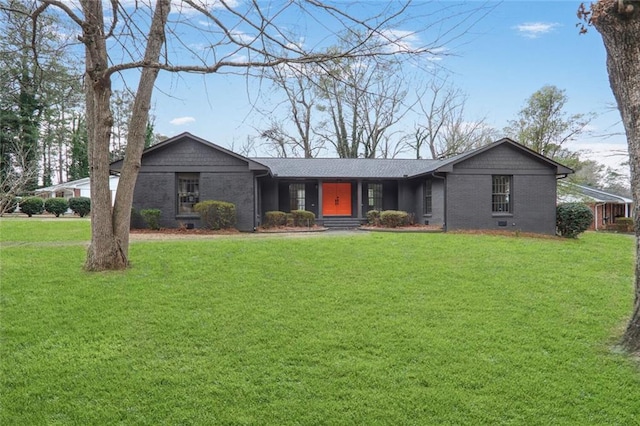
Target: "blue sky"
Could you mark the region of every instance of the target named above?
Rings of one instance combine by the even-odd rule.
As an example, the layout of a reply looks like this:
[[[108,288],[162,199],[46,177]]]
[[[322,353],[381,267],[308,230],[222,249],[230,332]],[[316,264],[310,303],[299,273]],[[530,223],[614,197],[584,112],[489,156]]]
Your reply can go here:
[[[548,1],[506,1],[491,3],[493,9],[464,36],[445,46],[448,54],[436,63],[452,73],[449,80],[468,94],[467,108],[469,120],[486,116],[488,124],[501,130],[510,119],[514,119],[528,97],[545,85],[554,85],[566,91],[569,101],[565,109],[569,114],[594,112],[599,116],[590,125],[595,136],[586,136],[567,146],[574,150],[591,150],[590,157],[608,165],[617,166],[625,160],[623,155],[611,155],[627,149],[624,135],[605,137],[598,136],[622,131],[607,77],[604,48],[599,34],[592,28],[586,35],[578,35],[576,11],[581,2],[572,0]],[[225,147],[242,144],[248,135],[255,135],[264,120],[252,107],[255,100],[265,101],[258,96],[259,83],[234,75],[180,76],[161,73],[154,98],[157,131],[168,136],[188,131]],[[300,22],[299,26],[310,33],[303,35],[310,41],[313,34],[312,23]],[[365,2],[358,5],[365,10],[378,8],[380,2]],[[434,7],[432,3],[419,1],[412,5],[416,9]],[[400,30],[410,31],[418,29],[415,21]],[[484,3],[471,1],[467,7],[474,8]],[[436,2],[436,6],[448,6],[450,2]],[[262,95],[269,90],[262,86]]]

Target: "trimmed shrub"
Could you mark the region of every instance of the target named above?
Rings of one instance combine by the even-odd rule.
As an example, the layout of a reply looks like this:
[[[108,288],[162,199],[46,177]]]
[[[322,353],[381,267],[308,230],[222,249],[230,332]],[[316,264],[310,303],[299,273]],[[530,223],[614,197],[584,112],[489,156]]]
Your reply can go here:
[[[66,199],[57,197],[55,198],[50,198],[45,200],[44,205],[45,210],[49,213],[53,214],[57,217],[65,213],[68,209],[68,203]]]
[[[575,238],[581,233],[588,229],[593,220],[593,214],[590,208],[585,203],[565,203],[557,205],[556,218],[557,231],[560,235],[567,238]]]
[[[379,226],[380,224],[380,216],[381,212],[378,210],[371,210],[366,213],[366,215],[368,224],[369,224],[373,226]]]
[[[86,197],[73,197],[68,200],[69,207],[73,212],[81,217],[83,217],[89,214],[91,210],[91,202],[90,198]]]
[[[632,218],[619,217],[615,219],[616,228],[617,232],[626,233],[633,232],[634,230],[634,222]]]
[[[293,226],[298,227],[310,227],[315,225],[315,214],[312,212],[304,210],[292,210],[291,214],[293,222]]]
[[[382,226],[386,227],[393,228],[406,225],[408,222],[408,214],[404,211],[387,210],[380,213],[380,222]]]
[[[236,208],[234,204],[229,202],[210,200],[205,200],[194,205],[194,209],[200,216],[203,222],[206,227],[214,230],[234,228],[236,222]]]
[[[283,226],[285,226],[287,222],[287,216],[285,212],[279,211],[267,211],[265,214],[265,219],[263,225],[264,227],[269,228]]]
[[[29,197],[21,200],[20,205],[20,211],[26,214],[30,217],[35,214],[35,215],[40,214],[44,212],[44,200],[39,197]]]
[[[161,214],[161,210],[157,209],[140,209],[140,215],[146,224],[149,229],[155,230],[159,230],[160,228],[159,222]]]
[[[293,214],[289,212],[285,214],[285,225],[289,227],[293,227],[294,225]]]

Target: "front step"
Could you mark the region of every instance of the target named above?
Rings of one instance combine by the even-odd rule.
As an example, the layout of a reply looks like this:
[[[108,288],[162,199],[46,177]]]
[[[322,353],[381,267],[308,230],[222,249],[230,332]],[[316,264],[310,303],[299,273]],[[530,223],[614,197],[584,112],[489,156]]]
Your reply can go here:
[[[360,227],[364,220],[356,218],[348,217],[325,217],[316,221],[320,225],[330,229],[352,229]]]

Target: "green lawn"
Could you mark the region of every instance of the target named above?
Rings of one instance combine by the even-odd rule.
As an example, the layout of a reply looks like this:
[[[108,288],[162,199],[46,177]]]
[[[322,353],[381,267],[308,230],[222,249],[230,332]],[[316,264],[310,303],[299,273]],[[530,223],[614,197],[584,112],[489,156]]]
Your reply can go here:
[[[89,222],[68,220],[52,221],[0,219],[1,263],[0,372],[0,425],[76,424],[235,424],[364,424],[522,424],[533,425],[640,424],[640,370],[633,360],[614,349],[632,305],[633,239],[625,235],[587,234],[576,240],[541,239],[476,235],[364,233],[344,236],[326,233],[298,238],[244,236],[211,240],[131,243],[132,268],[122,273],[82,273]]]

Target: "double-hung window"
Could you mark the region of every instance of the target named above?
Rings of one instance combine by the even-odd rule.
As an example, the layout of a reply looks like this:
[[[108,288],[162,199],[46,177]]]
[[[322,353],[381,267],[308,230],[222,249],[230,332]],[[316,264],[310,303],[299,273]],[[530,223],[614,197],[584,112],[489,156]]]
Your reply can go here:
[[[289,185],[290,207],[290,211],[299,210],[305,210],[305,183],[295,183]]]
[[[367,187],[368,205],[368,211],[372,210],[376,210],[381,211],[383,207],[383,187],[382,183],[369,183]]]
[[[512,185],[512,176],[504,175],[492,175],[492,213],[512,213],[512,199],[511,195]]]
[[[177,173],[177,186],[178,190],[177,197],[177,215],[188,215],[195,214],[193,206],[199,202],[199,173]]]

